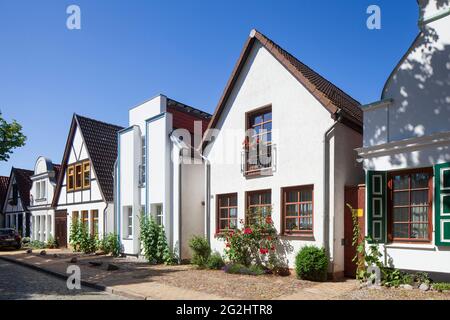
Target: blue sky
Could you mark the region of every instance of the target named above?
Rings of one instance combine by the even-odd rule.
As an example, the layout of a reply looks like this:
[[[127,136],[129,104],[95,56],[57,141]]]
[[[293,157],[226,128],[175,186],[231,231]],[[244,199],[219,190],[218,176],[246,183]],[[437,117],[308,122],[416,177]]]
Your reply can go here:
[[[187,0],[183,1],[123,0],[50,0],[40,1],[0,0],[0,109],[7,120],[15,119],[21,123],[28,138],[27,145],[15,151],[9,162],[0,162],[0,175],[9,175],[11,166],[32,169],[38,156],[43,155],[57,163],[61,161],[72,115],[76,113],[111,123],[126,126],[128,121],[128,110],[143,101],[160,93],[212,113],[223,90],[250,30],[256,28],[351,95],[362,103],[369,103],[379,99],[385,81],[396,64],[417,35],[418,6],[415,0],[355,0],[239,1]],[[369,30],[366,26],[366,8],[372,4],[380,5],[383,24],[381,30]],[[66,26],[66,9],[71,3],[81,7],[82,30],[68,30]]]

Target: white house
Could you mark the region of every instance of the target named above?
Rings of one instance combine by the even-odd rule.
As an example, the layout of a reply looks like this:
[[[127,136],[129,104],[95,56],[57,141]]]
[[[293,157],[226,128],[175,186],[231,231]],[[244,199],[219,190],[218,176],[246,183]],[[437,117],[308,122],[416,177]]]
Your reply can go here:
[[[34,174],[30,177],[32,184],[30,194],[30,203],[28,207],[31,214],[31,240],[37,240],[43,242],[48,241],[51,237],[55,239],[54,211],[52,207],[53,198],[60,169],[59,165],[54,164],[48,159],[44,157],[39,157],[35,164]]]
[[[366,182],[367,234],[375,241],[381,244],[381,249],[384,254],[385,262],[401,269],[431,272],[437,277],[450,277],[450,79],[450,5],[449,1],[419,0],[420,9],[419,34],[407,52],[395,68],[385,84],[380,101],[364,106],[364,139],[363,148],[358,149],[359,154],[364,160],[364,168],[366,172]]]
[[[159,95],[130,110],[129,115],[129,127],[120,131],[118,135],[118,158],[116,166],[116,185],[117,189],[116,204],[117,230],[125,255],[140,255],[140,216],[144,213],[151,214],[159,224],[164,226],[169,245],[181,260],[191,257],[187,242],[194,234],[204,234],[204,168],[202,160],[192,146],[200,145],[203,133],[209,123],[210,115],[204,112],[180,103],[163,95]]]
[[[12,167],[10,175],[5,199],[3,204],[4,226],[7,228],[14,228],[24,237],[30,237],[30,214],[28,207],[30,202],[31,176],[33,175],[33,171]]]
[[[362,113],[359,108],[359,103],[256,30],[252,30],[211,120],[210,127],[220,130],[206,133],[206,142],[213,140],[206,147],[204,153],[207,159],[207,174],[206,231],[213,249],[223,253],[225,243],[217,237],[224,229],[236,227],[240,220],[248,221],[247,213],[259,208],[266,213],[271,209],[274,223],[281,236],[292,248],[286,252],[289,265],[293,267],[294,257],[302,246],[315,245],[326,249],[331,260],[329,272],[335,276],[342,276],[344,269],[344,188],[348,185],[356,185],[363,181],[363,170],[357,165],[355,148],[362,145]]]
[[[66,237],[70,234],[70,228],[73,221],[77,220],[83,222],[88,228],[90,233],[101,238],[105,233],[114,232],[114,166],[117,156],[117,133],[124,128],[84,117],[74,114],[61,165],[61,173],[58,180],[52,205],[55,211],[55,236],[60,246],[65,246],[71,240]]]

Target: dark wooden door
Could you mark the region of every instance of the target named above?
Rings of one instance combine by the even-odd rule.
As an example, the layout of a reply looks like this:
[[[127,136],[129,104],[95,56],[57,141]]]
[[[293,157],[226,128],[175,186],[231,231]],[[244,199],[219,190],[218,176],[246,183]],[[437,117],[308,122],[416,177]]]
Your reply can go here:
[[[360,241],[363,240],[365,232],[364,214],[365,206],[365,185],[360,185],[358,186],[347,186],[345,189],[344,230],[344,275],[347,277],[355,277],[356,273],[356,262],[353,260],[356,254],[356,245],[352,246],[353,238],[353,228],[352,213],[350,209],[347,205],[348,204],[352,206],[354,210],[358,210],[358,222],[361,233]]]
[[[66,210],[62,210],[60,211],[56,211],[55,214],[55,239],[57,242],[59,247],[67,247],[67,212]]]

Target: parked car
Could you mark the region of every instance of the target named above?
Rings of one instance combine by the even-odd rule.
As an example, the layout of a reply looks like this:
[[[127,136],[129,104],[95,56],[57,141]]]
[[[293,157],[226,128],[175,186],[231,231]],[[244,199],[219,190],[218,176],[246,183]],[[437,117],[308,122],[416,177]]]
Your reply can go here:
[[[8,228],[3,228],[5,229],[0,229],[0,248],[7,248],[12,247],[16,249],[20,249],[21,247],[21,237],[19,233],[14,229]]]

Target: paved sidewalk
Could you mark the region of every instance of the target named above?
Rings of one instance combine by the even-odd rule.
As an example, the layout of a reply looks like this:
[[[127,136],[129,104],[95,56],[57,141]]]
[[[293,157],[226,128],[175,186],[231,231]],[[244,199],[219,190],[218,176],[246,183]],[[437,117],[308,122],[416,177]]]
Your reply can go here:
[[[0,259],[16,263],[65,279],[67,278],[67,267],[71,265],[69,262],[72,257],[77,256],[77,264],[81,271],[82,284],[88,286],[131,299],[152,300],[233,300],[237,297],[228,297],[179,287],[158,282],[158,277],[172,271],[163,269],[153,271],[153,275],[149,276],[149,265],[123,258],[115,258],[107,256],[100,256],[75,254],[67,250],[53,249],[46,249],[46,255],[39,255],[40,250],[33,250],[32,254],[28,254],[24,251],[0,251]],[[278,297],[277,300],[322,300],[333,299],[348,293],[357,288],[356,280],[348,280],[341,282],[329,282],[316,284],[312,286],[303,288],[291,294]],[[120,268],[114,271],[108,271],[107,266],[111,263]],[[96,261],[102,266],[93,266]]]

